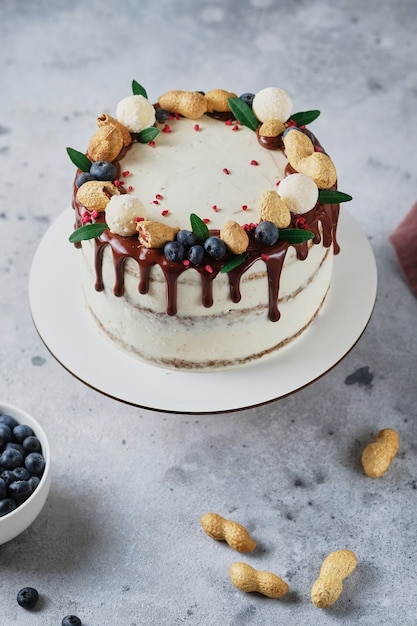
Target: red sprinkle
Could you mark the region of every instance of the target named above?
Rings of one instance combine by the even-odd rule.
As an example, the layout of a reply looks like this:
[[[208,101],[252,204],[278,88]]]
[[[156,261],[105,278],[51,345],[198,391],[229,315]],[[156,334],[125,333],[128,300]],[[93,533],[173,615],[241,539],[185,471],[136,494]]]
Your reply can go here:
[[[169,213],[170,212],[166,209],[162,211],[161,214],[163,216],[167,216]]]
[[[218,212],[218,208],[217,205],[213,205],[212,208],[213,211],[217,213]]]
[[[134,188],[132,187],[134,186],[130,185],[128,187],[128,191],[131,192],[132,192]]]
[[[256,166],[260,165],[259,164],[258,161],[254,160],[251,160],[251,165]]]
[[[121,185],[121,181],[117,179],[115,181],[114,179],[114,184],[117,188],[118,187]]]
[[[212,272],[213,274],[213,269],[210,265],[206,265],[205,268],[206,271],[211,274]]]
[[[203,222],[206,224],[210,223],[211,220],[208,218],[203,218]]]
[[[261,257],[264,261],[268,261],[269,259],[269,255],[268,255],[264,253],[260,255],[262,256]]]
[[[232,119],[228,119],[227,121],[226,119],[225,125],[231,126],[233,122]]]
[[[91,213],[91,217],[95,219],[99,216],[99,212],[97,210],[93,210]]]
[[[304,217],[302,216],[298,216],[295,221],[295,227],[301,229],[306,229],[307,227],[306,221]]]
[[[151,147],[155,147],[156,144],[155,141],[151,140],[153,141],[151,141],[147,144]]]
[[[162,132],[167,133],[173,132],[172,131],[171,127],[167,124],[165,124],[162,130]]]
[[[256,223],[247,223],[242,226],[245,231],[248,232],[249,232],[255,229],[257,225]]]
[[[164,197],[160,194],[156,194],[155,196],[156,200],[162,200],[163,198]]]
[[[122,172],[122,176],[125,177],[129,176],[130,175],[130,171],[129,170],[125,170],[127,171]]]
[[[224,174],[229,175],[230,173],[230,172],[227,168],[223,168],[223,170],[222,170]]]
[[[235,125],[234,125],[232,129],[233,131],[237,131],[239,130],[239,126],[237,124]]]
[[[91,222],[91,218],[90,214],[87,211],[82,214],[81,219],[82,224],[86,224]]]
[[[157,200],[153,200],[152,202],[154,203],[152,204],[159,205],[159,201]]]
[[[245,211],[249,208],[248,207],[247,205],[242,205],[242,207],[241,207],[243,211]]]
[[[184,259],[182,262],[185,267],[191,266],[190,265],[190,261],[188,259]]]
[[[136,222],[139,222],[144,221],[145,218],[143,217],[137,217],[133,220]]]
[[[201,130],[200,129],[200,128],[199,124],[195,124],[194,126],[194,130],[197,131]]]

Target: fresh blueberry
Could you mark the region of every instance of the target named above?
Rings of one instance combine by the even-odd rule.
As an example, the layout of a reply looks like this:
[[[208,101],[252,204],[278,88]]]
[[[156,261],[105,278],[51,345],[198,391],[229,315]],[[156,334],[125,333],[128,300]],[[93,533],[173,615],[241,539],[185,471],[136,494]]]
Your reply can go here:
[[[268,221],[264,221],[259,223],[255,230],[255,238],[261,243],[265,245],[272,245],[276,243],[279,237],[279,231],[277,227],[273,222]]]
[[[75,181],[75,185],[78,189],[79,188],[85,183],[89,181],[96,180],[94,176],[91,173],[87,172],[83,172],[77,176]]]
[[[14,477],[14,480],[19,480],[17,481],[23,480],[27,481],[30,479],[31,475],[27,468],[23,467],[17,467],[12,470],[11,470]]]
[[[5,480],[1,478],[0,479],[0,500],[2,500],[7,497],[8,487],[8,486]]]
[[[13,433],[16,440],[20,443],[22,443],[25,438],[29,436],[33,436],[34,434],[33,430],[27,425],[23,424],[19,424],[13,429]]]
[[[0,463],[2,467],[8,470],[11,470],[15,468],[23,465],[24,458],[20,451],[13,448],[9,448],[4,450],[0,458]]]
[[[11,498],[5,498],[0,500],[0,517],[1,517],[11,512],[15,509],[17,508],[17,503]]]
[[[74,615],[67,615],[62,619],[61,626],[82,626],[82,622],[81,622],[80,618]]]
[[[37,476],[32,476],[28,479],[28,483],[31,485],[32,491],[32,492],[37,488],[40,482],[40,478]]]
[[[158,107],[156,108],[155,109],[155,113],[156,121],[160,123],[165,123],[169,119],[172,114],[168,111]]]
[[[251,107],[252,107],[253,100],[255,96],[255,94],[247,92],[242,94],[239,97],[240,99]]]
[[[197,238],[195,234],[191,231],[183,229],[184,230],[181,230],[177,233],[176,240],[184,246],[184,247],[189,248],[196,244],[197,242]]]
[[[32,488],[30,484],[27,480],[19,480],[11,483],[9,487],[9,496],[14,499],[18,504],[26,500],[32,493]]]
[[[24,463],[29,472],[34,475],[41,476],[44,470],[45,466],[45,460],[42,454],[38,452],[33,452],[28,454],[24,461]]]
[[[15,477],[12,470],[6,470],[6,469],[2,471],[0,475],[0,479],[4,481],[7,487],[15,480]]]
[[[176,241],[172,241],[165,244],[164,249],[164,254],[168,261],[177,262],[182,261],[185,257],[185,251],[184,247],[180,242]]]
[[[9,426],[5,424],[0,424],[0,449],[4,449],[7,443],[11,442],[13,439],[13,433]]]
[[[34,452],[41,452],[41,445],[39,440],[36,436],[32,435],[25,438],[22,443],[23,449],[27,452],[25,453]]]
[[[6,424],[11,430],[15,429],[13,428],[18,425],[18,421],[14,418],[11,416],[5,414],[1,414],[3,415],[0,415],[0,423],[2,424]]]
[[[296,126],[288,126],[285,130],[282,135],[282,137],[284,137],[290,132],[294,130],[294,131],[303,132],[301,129]]]
[[[202,264],[204,256],[204,249],[202,245],[196,244],[191,247],[188,252],[188,259],[192,264],[197,266]]]
[[[8,442],[5,447],[5,449],[8,449],[12,448],[17,450],[21,452],[22,456],[25,457],[27,453],[24,449],[22,444],[11,441],[13,442]]]
[[[205,240],[204,244],[204,248],[209,255],[216,260],[222,258],[226,254],[227,250],[226,245],[220,238],[215,236],[211,236]]]
[[[31,587],[25,587],[18,592],[17,597],[17,602],[22,608],[29,609],[33,608],[37,604],[39,597],[38,591]]]
[[[90,174],[97,180],[108,181],[112,181],[116,179],[117,173],[116,167],[112,163],[105,161],[97,161],[91,164],[90,170]]]

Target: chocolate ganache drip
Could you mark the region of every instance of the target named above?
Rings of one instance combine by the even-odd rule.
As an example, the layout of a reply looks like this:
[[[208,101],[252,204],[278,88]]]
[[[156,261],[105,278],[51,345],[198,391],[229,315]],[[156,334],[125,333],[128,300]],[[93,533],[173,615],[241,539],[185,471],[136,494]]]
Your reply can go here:
[[[142,294],[148,293],[152,268],[158,264],[166,281],[166,313],[173,317],[177,312],[177,285],[179,277],[186,271],[199,272],[201,279],[201,300],[204,307],[211,307],[213,303],[213,283],[223,267],[234,255],[229,254],[220,260],[210,259],[210,270],[205,266],[184,265],[180,262],[170,262],[165,256],[163,249],[146,248],[139,243],[138,236],[121,237],[106,230],[95,240],[95,264],[96,280],[95,287],[97,291],[102,291],[104,287],[102,271],[104,249],[109,246],[112,252],[115,278],[113,288],[114,296],[121,297],[124,293],[124,263],[130,258],[137,262],[139,271],[138,291]],[[248,232],[250,241],[245,260],[239,265],[227,272],[231,302],[238,303],[241,299],[240,283],[243,276],[255,262],[261,259],[265,265],[268,280],[269,302],[269,319],[274,322],[279,321],[280,315],[278,304],[281,273],[287,252],[290,247],[294,247],[298,259],[302,261],[307,258],[309,248],[307,242],[291,244],[280,240],[272,246],[261,245],[254,237],[254,231]],[[340,249],[336,237],[336,231],[339,214],[339,204],[318,204],[313,209],[303,215],[305,228],[314,234],[313,244],[321,243],[328,249],[332,244],[334,254],[338,254]],[[76,199],[77,188],[74,183],[73,204],[75,212],[77,229],[82,223],[81,217],[85,209]],[[268,149],[282,149],[282,141],[268,142],[258,138],[261,144]],[[128,147],[123,149],[119,157],[114,163],[120,173],[120,161],[126,153]],[[94,221],[105,222],[105,215],[101,212]],[[291,227],[295,229],[297,216],[292,214]],[[219,235],[219,230],[211,230],[210,235]],[[126,193],[125,189],[120,185],[119,192]],[[287,165],[287,173],[295,172]],[[314,138],[315,145],[321,147],[318,141]],[[137,140],[133,134],[133,141]],[[315,137],[309,132],[310,137]]]

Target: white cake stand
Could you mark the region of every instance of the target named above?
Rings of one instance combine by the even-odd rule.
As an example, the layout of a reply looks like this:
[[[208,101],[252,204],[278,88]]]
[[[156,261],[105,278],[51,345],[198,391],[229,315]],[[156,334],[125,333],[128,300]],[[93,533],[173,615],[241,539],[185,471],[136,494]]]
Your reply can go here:
[[[29,298],[32,316],[40,336],[52,354],[69,372],[89,386],[111,397],[139,407],[167,412],[200,414],[231,411],[255,406],[272,401],[289,394],[316,380],[340,361],[360,338],[371,316],[376,298],[377,274],[373,252],[365,235],[358,224],[342,205],[338,234],[341,251],[335,258],[333,280],[326,303],[317,319],[303,336],[265,361],[228,371],[209,373],[180,372],[148,365],[132,357],[115,347],[106,337],[102,336],[90,317],[83,300],[79,278],[79,252],[67,240],[73,229],[74,216],[72,208],[66,209],[50,227],[41,241],[33,259],[29,282]]]

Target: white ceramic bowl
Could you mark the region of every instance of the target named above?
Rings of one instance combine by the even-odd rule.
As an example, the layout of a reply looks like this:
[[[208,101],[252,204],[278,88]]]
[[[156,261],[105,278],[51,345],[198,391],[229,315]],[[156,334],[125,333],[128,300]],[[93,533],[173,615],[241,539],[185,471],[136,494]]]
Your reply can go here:
[[[30,497],[14,510],[0,518],[0,544],[3,544],[17,536],[29,527],[37,517],[42,509],[46,501],[49,492],[51,480],[51,460],[49,444],[45,432],[38,422],[29,414],[15,406],[0,401],[0,414],[6,414],[12,416],[21,424],[26,424],[31,427],[41,443],[42,449],[42,453],[46,462],[44,471],[39,484]]]

